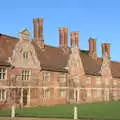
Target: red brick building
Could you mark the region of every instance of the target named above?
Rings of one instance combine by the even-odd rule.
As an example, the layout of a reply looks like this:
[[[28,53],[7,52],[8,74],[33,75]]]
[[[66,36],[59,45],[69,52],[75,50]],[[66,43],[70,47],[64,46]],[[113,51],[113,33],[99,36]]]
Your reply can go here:
[[[120,100],[120,63],[118,62],[111,61],[110,50],[110,44],[106,43],[102,44],[102,57],[97,57],[96,44],[96,40],[93,38],[89,38],[89,50],[81,50],[79,47],[79,32],[72,32],[70,38],[71,46],[68,46],[68,28],[59,28],[59,46],[57,47],[52,46],[45,44],[43,32],[43,19],[41,18],[39,19],[33,19],[34,31],[34,37],[32,40],[28,30],[24,29],[20,34],[20,38],[17,38],[2,34],[0,34],[0,105],[3,106],[8,105],[14,103],[18,106],[31,106],[50,105],[59,104],[78,103],[99,102],[103,101]]]

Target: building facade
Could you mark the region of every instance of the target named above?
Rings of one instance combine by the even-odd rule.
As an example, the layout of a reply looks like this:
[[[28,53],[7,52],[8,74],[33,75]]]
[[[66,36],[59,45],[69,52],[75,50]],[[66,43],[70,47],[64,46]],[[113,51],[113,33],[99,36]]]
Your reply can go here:
[[[97,57],[96,44],[96,39],[90,37],[88,41],[89,43],[89,50],[81,50],[79,47],[79,32],[71,32],[70,36],[70,40],[71,46],[68,46],[68,28],[59,28],[59,46],[57,47],[52,46],[45,44],[43,32],[43,18],[36,18],[33,20],[34,36],[32,40],[30,32],[26,29],[20,32],[20,36],[21,37],[17,38],[2,34],[0,34],[0,107],[8,106],[14,104],[18,107],[29,106],[39,106],[61,104],[83,103],[96,102],[109,101],[116,100],[120,100],[120,62],[116,62],[111,60],[110,51],[110,43],[104,43],[101,45],[102,49],[102,57]]]

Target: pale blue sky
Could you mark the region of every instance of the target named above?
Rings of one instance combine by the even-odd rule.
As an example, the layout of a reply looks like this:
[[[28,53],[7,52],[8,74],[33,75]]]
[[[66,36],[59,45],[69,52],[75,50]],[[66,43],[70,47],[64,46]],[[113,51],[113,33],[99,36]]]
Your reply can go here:
[[[97,52],[100,57],[101,53],[101,43],[111,43],[111,56],[112,60],[119,61],[120,61],[120,55],[118,54],[120,50],[119,48],[120,44],[120,0],[18,0],[5,0],[3,1],[1,0],[0,5],[0,33],[2,33],[18,37],[18,33],[24,28],[28,28],[32,33],[33,29],[33,18],[37,18],[42,16],[44,19],[44,35],[45,43],[56,46],[58,46],[59,41],[58,30],[59,27],[68,27],[69,29],[69,33],[72,31],[80,31],[80,44],[79,44],[81,49],[88,49],[88,39],[89,37],[93,37],[97,39]]]

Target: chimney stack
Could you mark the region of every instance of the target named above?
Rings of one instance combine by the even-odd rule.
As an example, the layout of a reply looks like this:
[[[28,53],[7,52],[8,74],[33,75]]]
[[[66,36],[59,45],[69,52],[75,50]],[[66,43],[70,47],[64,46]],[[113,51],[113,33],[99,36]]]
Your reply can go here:
[[[89,55],[93,57],[94,58],[98,57],[97,56],[96,47],[96,39],[94,38],[89,38],[88,42],[89,40]]]
[[[44,44],[43,33],[43,18],[35,18],[34,20],[33,18],[34,30],[34,39],[36,43],[40,48],[44,48]]]
[[[79,47],[79,32],[72,32],[71,35],[71,46],[74,46]]]
[[[102,54],[103,56],[106,52],[107,54],[110,59],[110,43],[103,43],[102,46]]]
[[[59,31],[59,44],[61,48],[68,48],[68,28],[60,28]]]

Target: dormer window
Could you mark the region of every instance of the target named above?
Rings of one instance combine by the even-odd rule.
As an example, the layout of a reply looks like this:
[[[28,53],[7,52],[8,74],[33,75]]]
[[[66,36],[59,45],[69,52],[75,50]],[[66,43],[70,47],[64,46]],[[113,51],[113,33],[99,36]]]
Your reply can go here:
[[[23,59],[27,60],[28,58],[28,51],[23,51]]]
[[[31,74],[31,70],[22,70],[21,73],[22,80],[30,80]]]
[[[22,51],[23,59],[26,60],[29,58],[29,47],[26,43],[22,48]]]

